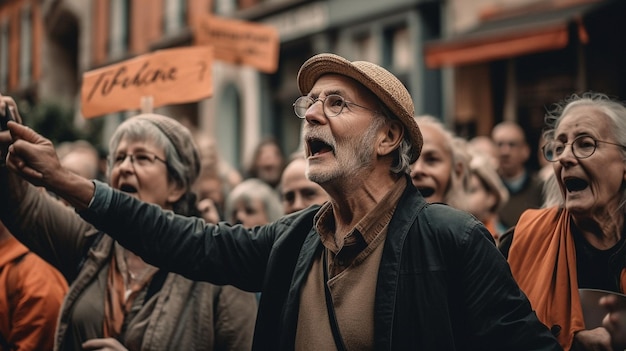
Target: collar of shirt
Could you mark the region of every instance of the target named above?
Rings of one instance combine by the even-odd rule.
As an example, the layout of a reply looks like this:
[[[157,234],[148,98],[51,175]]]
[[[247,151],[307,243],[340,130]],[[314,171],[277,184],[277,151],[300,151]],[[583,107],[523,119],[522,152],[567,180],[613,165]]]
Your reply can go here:
[[[324,204],[314,219],[316,229],[324,246],[336,255],[343,247],[359,247],[359,251],[368,246],[380,233],[387,225],[390,221],[399,200],[403,193],[407,183],[406,177],[400,177],[389,192],[383,197],[379,203],[362,218],[346,237],[343,242],[337,243],[335,240],[335,223],[331,201]]]

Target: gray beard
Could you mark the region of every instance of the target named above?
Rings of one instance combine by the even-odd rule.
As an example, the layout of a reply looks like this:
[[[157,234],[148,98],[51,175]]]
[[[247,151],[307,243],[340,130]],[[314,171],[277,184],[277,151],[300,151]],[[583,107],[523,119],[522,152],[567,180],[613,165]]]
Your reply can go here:
[[[306,176],[310,180],[321,185],[341,177],[347,180],[356,178],[360,171],[367,168],[371,165],[371,160],[374,152],[372,145],[376,137],[377,128],[372,127],[360,138],[352,141],[346,141],[344,145],[337,143],[338,147],[345,151],[335,154],[336,158],[336,162],[333,166],[317,172],[312,172],[307,168]]]

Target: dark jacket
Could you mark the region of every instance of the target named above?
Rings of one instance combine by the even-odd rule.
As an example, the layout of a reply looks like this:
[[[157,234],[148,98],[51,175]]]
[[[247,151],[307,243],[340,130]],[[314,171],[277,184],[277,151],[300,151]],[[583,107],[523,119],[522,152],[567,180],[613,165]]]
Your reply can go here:
[[[487,229],[474,217],[444,205],[428,205],[413,186],[407,186],[390,223],[379,270],[375,300],[375,349],[380,350],[404,349],[423,350],[556,350],[561,349],[546,327],[539,322],[528,301],[513,279],[505,260],[496,248]],[[202,220],[182,217],[145,203],[96,182],[96,192],[89,209],[80,213],[83,217],[105,231],[116,234],[116,239],[154,265],[177,272],[192,279],[205,280],[217,284],[231,284],[245,290],[262,292],[255,333],[254,350],[293,350],[298,316],[300,291],[310,268],[315,251],[321,249],[320,237],[313,228],[313,218],[319,207],[313,207],[285,217],[272,224],[250,230],[237,226],[205,224]]]

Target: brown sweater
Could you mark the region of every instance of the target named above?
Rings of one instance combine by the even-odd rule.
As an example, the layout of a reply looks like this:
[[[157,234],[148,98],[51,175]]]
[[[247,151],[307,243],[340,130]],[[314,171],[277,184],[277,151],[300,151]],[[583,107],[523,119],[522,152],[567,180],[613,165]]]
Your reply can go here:
[[[355,227],[339,244],[335,243],[333,211],[329,203],[324,205],[317,214],[316,227],[324,247],[316,256],[301,293],[299,314],[295,346],[295,350],[330,350],[336,348],[329,323],[320,323],[320,321],[329,321],[325,297],[324,279],[323,250],[326,250],[327,265],[329,272],[328,283],[339,328],[344,344],[348,350],[374,350],[374,300],[379,266],[389,223],[406,184],[405,178],[401,178],[394,187]]]

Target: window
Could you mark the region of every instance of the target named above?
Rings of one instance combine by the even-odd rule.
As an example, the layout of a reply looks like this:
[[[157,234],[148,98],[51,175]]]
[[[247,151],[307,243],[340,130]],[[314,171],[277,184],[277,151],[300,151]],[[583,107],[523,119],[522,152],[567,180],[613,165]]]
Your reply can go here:
[[[8,22],[5,17],[0,20],[0,91],[8,91],[8,71],[9,51],[9,47],[8,43],[9,39]]]
[[[187,4],[186,0],[165,0],[164,23],[164,33],[171,33],[176,31],[184,27],[186,23],[187,11]]]
[[[119,58],[124,56],[128,49],[129,35],[129,4],[128,0],[110,0],[110,15],[109,19],[110,25],[110,31],[108,47],[109,49],[109,57],[114,59]]]
[[[404,85],[410,90],[410,79],[412,67],[412,61],[413,57],[411,53],[415,46],[410,40],[410,31],[405,23],[388,25],[383,31],[383,65],[389,68]]]
[[[222,89],[222,96],[219,105],[220,117],[216,122],[216,140],[220,146],[220,151],[223,157],[232,164],[242,164],[241,155],[241,146],[245,141],[245,133],[243,127],[241,104],[242,104],[240,91],[236,85],[232,83],[227,83]]]
[[[26,6],[21,10],[20,27],[20,51],[19,80],[19,84],[21,87],[25,87],[29,84],[31,79],[32,61],[32,15],[30,6]]]
[[[372,62],[379,62],[378,51],[376,46],[375,41],[370,33],[363,33],[358,35],[354,39],[354,50],[356,59],[361,60]]]
[[[394,71],[402,72],[411,69],[411,50],[413,46],[410,41],[410,34],[408,28],[404,25],[401,26],[391,27],[385,30],[385,45],[387,46],[384,51],[388,56],[385,61],[390,64]]]

